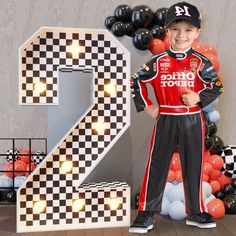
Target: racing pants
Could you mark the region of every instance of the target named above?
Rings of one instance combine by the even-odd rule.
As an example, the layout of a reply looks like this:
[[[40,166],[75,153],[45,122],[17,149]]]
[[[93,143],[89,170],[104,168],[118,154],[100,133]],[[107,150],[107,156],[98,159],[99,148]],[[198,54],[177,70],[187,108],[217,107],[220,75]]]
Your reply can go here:
[[[161,210],[162,199],[172,157],[172,156],[178,144],[180,155],[184,188],[186,213],[191,214],[195,214],[205,211],[202,196],[202,167],[204,148],[204,137],[205,131],[203,115],[201,112],[192,114],[168,115],[164,114],[160,114],[156,120],[152,136],[149,157],[144,177],[139,199],[139,211],[149,211],[160,212]]]

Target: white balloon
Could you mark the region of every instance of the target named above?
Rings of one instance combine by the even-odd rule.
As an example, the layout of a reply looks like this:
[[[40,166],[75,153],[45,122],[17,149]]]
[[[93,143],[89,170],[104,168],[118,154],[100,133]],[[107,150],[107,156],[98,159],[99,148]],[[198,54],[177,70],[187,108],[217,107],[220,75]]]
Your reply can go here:
[[[204,181],[202,184],[202,188],[204,192],[205,191],[206,192],[206,196],[207,198],[210,197],[211,193],[212,195],[212,188],[210,184],[208,182]]]
[[[179,201],[183,201],[184,199],[184,192],[182,187],[181,189],[181,184],[179,187],[179,183],[178,185],[175,185],[168,189],[167,194],[166,192],[167,199],[168,197],[169,202]]]
[[[212,193],[204,202],[205,205],[207,206],[208,203],[212,200],[216,198]]]
[[[179,201],[176,201],[172,202],[169,206],[169,215],[172,219],[177,220],[181,220],[185,219],[187,215],[185,211],[185,206],[183,202]]]
[[[164,188],[164,193],[163,197],[167,195],[166,194],[168,191],[173,185],[171,182],[166,182],[165,189]]]
[[[169,207],[170,203],[168,199],[165,197],[163,197],[162,201],[161,210],[160,214],[163,215],[168,215],[169,213]]]
[[[21,184],[22,186],[25,181],[27,177],[25,176],[16,176],[14,180],[15,182],[15,187],[19,187],[17,188],[21,187]]]

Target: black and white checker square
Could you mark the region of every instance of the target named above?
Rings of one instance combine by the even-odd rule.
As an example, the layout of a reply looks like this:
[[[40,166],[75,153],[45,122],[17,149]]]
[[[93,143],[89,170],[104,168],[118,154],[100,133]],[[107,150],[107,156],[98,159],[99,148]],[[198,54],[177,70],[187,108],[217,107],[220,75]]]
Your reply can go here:
[[[222,169],[222,171],[227,177],[234,178],[236,177],[236,146],[234,145],[229,145],[224,148],[221,155],[223,159],[224,163],[224,165]]]

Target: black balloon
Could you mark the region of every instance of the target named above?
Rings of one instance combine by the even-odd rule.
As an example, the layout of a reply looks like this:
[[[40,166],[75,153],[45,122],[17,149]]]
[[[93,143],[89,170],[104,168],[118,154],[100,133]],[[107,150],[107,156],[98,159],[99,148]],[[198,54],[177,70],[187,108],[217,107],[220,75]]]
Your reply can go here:
[[[233,188],[236,188],[236,178],[233,178],[231,181],[231,186],[232,184]]]
[[[148,6],[144,5],[139,5],[141,6],[137,6],[133,9],[132,18],[132,23],[137,29],[140,28],[148,28],[153,24],[154,16],[153,11]]]
[[[220,190],[216,192],[215,191],[214,196],[217,198],[223,200],[225,197],[225,193],[224,195],[223,191]]]
[[[234,189],[232,185],[230,184],[225,184],[225,185],[222,191],[225,195],[229,195],[232,194]]]
[[[125,35],[125,24],[121,22],[117,22],[113,24],[111,30],[112,32],[115,36],[120,37]]]
[[[131,20],[133,10],[127,5],[125,4],[123,5],[121,5],[117,6],[114,12],[114,14],[116,21],[119,21],[124,23],[132,21]]]
[[[134,33],[133,40],[133,44],[136,48],[140,50],[144,50],[148,49],[148,44],[151,42],[152,38],[151,32],[148,29],[142,28],[140,29],[139,29]]]
[[[224,146],[223,140],[219,137],[215,135],[210,136],[212,137],[214,141],[213,142],[213,146],[210,151],[211,155],[212,154],[222,155],[221,154],[223,150]]]
[[[215,123],[211,122],[209,124],[208,122],[209,132],[209,136],[211,136],[217,133],[217,127]]]
[[[6,199],[8,202],[16,202],[16,192],[11,190],[9,191],[8,191]]]
[[[204,123],[205,125],[205,137],[209,136],[209,129],[208,122],[205,121]]]
[[[213,137],[206,137],[205,140],[205,145],[206,149],[211,149],[212,148],[214,144],[214,141]]]
[[[158,25],[164,26],[166,18],[166,13],[167,15],[168,8],[162,7],[164,8],[160,8],[155,11],[157,12],[154,12],[154,23]]]
[[[165,37],[165,30],[163,26],[158,25],[154,25],[150,30],[153,37],[153,38],[157,38],[163,40]]]
[[[109,30],[111,30],[112,26],[116,21],[114,16],[108,16],[105,20],[104,25],[105,23],[105,27]]]
[[[130,23],[125,23],[125,35],[132,37],[135,31],[134,26]]]
[[[230,195],[226,197],[225,197],[223,201],[224,203],[225,208],[225,212],[228,214],[236,214],[236,196],[234,195]]]

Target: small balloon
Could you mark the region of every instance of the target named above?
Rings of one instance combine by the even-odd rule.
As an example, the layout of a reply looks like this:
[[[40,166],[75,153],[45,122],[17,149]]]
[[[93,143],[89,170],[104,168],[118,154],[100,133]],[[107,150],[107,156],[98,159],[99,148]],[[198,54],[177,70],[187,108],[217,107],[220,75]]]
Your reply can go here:
[[[214,123],[218,123],[218,122],[220,119],[220,115],[218,111],[217,110],[214,110],[209,112],[208,111],[207,115],[209,119],[209,121]]]
[[[164,43],[166,48],[166,50],[170,48],[170,44],[168,36],[167,35],[164,39]]]
[[[236,178],[232,178],[231,183],[231,185],[234,187],[232,188],[236,188]]]
[[[232,185],[230,184],[225,184],[223,190],[222,190],[225,195],[229,195],[233,193],[234,189]]]
[[[132,23],[137,29],[142,28],[148,28],[153,24],[154,16],[153,12],[150,7],[149,7],[145,5],[140,5],[133,8],[132,19]]]
[[[225,188],[223,187],[227,184],[230,184],[231,182],[231,178],[228,177],[223,174],[221,174],[221,175],[218,179],[219,182],[221,186],[221,188]]]
[[[113,34],[114,35],[118,37],[124,36],[125,34],[125,24],[121,22],[117,22],[113,24],[111,30]]]
[[[213,194],[221,189],[221,185],[219,181],[217,180],[210,180],[209,184],[210,184],[212,188],[212,192]]]
[[[212,164],[208,162],[204,162],[203,165],[203,170],[202,168],[203,173],[207,174],[208,175],[212,172],[213,168]]]
[[[159,40],[164,40],[165,36],[165,30],[163,26],[158,25],[154,25],[150,30],[153,37],[154,38],[161,39]]]
[[[183,202],[181,201],[176,201],[172,202],[169,206],[169,215],[172,219],[177,220],[182,220],[186,218],[185,206]]]
[[[133,38],[133,44],[136,48],[140,50],[144,50],[148,49],[148,46],[152,39],[152,36],[149,30],[147,29],[142,28],[140,29],[139,29],[134,33]]]
[[[209,54],[204,54],[211,62],[214,68],[214,70],[218,73],[220,68],[220,64],[218,59],[215,55]]]
[[[217,52],[215,48],[211,45],[207,44],[206,44],[202,46],[203,49],[205,54],[209,54],[213,55],[217,57]]]
[[[221,175],[221,171],[219,170],[213,169],[209,175],[210,179],[213,180],[217,180]]]
[[[205,140],[205,145],[206,149],[211,149],[213,147],[214,143],[214,138],[212,137],[206,137]]]
[[[211,136],[217,133],[217,127],[216,123],[212,122],[209,122],[208,124],[209,134],[207,135]]]
[[[170,182],[174,181],[175,179],[175,171],[174,171],[170,169],[168,173],[167,181]]]
[[[164,26],[166,20],[166,16],[168,9],[169,8],[164,7],[162,8],[157,9],[154,13],[154,20],[155,24],[162,26]]]
[[[225,214],[225,209],[223,201],[219,199],[214,199],[207,204],[208,212],[212,217],[213,215],[213,218],[218,219],[223,218]]]
[[[165,197],[163,197],[162,200],[161,210],[160,214],[163,215],[168,215],[169,213],[169,207],[170,203],[168,199]]]
[[[133,10],[127,5],[125,4],[123,5],[121,5],[117,6],[114,12],[114,14],[116,21],[119,21],[124,23],[132,21],[131,20]]]
[[[225,197],[223,201],[224,203],[225,208],[225,212],[228,214],[236,214],[236,200],[235,195],[231,196],[233,195]]]
[[[222,190],[218,190],[220,191],[216,191],[214,194],[216,198],[223,200],[225,197],[225,195]]]
[[[213,167],[213,168],[217,170],[221,170],[224,164],[223,158],[219,155],[211,155],[208,160],[210,164],[211,163]]]
[[[159,54],[165,51],[165,44],[159,39],[153,38],[155,39],[152,39],[148,46],[149,51],[154,55]]]
[[[109,30],[111,30],[112,26],[116,21],[114,16],[108,16],[107,18],[106,16],[105,23],[104,21],[105,27]]]
[[[125,23],[125,35],[132,37],[133,36],[135,31],[134,26],[130,23]]]

